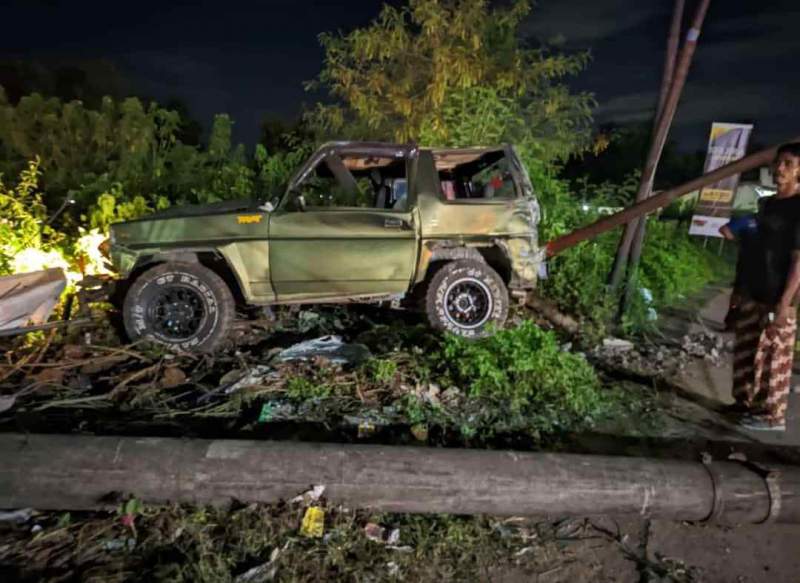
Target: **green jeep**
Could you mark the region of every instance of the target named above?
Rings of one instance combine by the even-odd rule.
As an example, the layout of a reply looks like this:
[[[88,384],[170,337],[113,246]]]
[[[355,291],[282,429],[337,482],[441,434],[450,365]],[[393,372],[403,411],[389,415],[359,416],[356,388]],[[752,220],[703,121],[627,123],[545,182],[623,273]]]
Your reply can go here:
[[[126,331],[132,339],[148,338],[183,350],[210,351],[224,341],[239,307],[305,303],[388,302],[424,308],[433,327],[474,338],[503,325],[507,317],[510,294],[522,297],[535,285],[541,255],[537,246],[538,207],[526,171],[512,147],[437,149],[381,143],[336,142],[323,145],[301,168],[278,200],[231,201],[195,207],[178,207],[140,219],[112,225],[110,244],[111,261],[124,282],[123,314]]]

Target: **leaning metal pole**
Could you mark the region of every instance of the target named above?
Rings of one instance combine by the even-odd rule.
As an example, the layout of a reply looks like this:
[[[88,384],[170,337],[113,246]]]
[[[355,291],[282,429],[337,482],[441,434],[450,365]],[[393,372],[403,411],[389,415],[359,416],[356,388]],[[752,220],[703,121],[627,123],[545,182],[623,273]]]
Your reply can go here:
[[[664,103],[662,114],[658,120],[657,126],[654,132],[636,198],[637,202],[646,198],[651,190],[655,174],[682,92],[695,51],[710,0],[700,0],[698,7],[680,53],[671,84]],[[626,270],[631,247],[636,231],[635,225],[628,225],[624,231],[615,260],[610,279],[611,289],[618,289]]]
[[[237,440],[2,434],[0,438],[0,508],[76,509],[104,509],[118,502],[119,496],[132,495],[147,503],[227,504],[231,501],[271,503],[290,499],[314,485],[325,485],[324,496],[330,503],[389,512],[521,515],[634,515],[696,521],[716,521],[729,523],[800,522],[800,468],[789,466],[759,468],[729,461],[708,463],[626,457],[392,446]]]
[[[713,171],[674,188],[659,193],[641,201],[615,214],[603,217],[595,222],[552,240],[545,244],[546,257],[552,257],[579,243],[598,236],[614,228],[627,224],[636,219],[666,206],[679,197],[702,188],[727,177],[747,171],[769,163],[774,159],[779,146],[777,145],[732,162]],[[795,136],[790,142],[800,141],[800,136]]]

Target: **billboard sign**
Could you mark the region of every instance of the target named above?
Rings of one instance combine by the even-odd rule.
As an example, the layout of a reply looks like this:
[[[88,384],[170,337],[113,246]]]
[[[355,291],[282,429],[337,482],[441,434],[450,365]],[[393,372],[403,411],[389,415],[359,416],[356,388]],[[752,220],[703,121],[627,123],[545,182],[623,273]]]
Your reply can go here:
[[[720,237],[719,228],[728,222],[733,207],[734,197],[739,181],[739,174],[721,180],[701,190],[690,226],[689,233],[693,235]],[[708,173],[732,162],[744,157],[753,126],[748,124],[736,124],[713,122],[704,169],[704,173]]]

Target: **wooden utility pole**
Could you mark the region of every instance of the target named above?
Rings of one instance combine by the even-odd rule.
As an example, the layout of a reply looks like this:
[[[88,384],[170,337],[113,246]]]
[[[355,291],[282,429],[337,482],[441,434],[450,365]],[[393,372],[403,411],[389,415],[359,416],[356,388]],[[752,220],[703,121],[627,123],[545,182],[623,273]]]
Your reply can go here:
[[[641,178],[636,197],[637,202],[644,200],[651,194],[656,171],[682,92],[696,48],[710,0],[700,0],[690,28],[687,33],[685,42],[677,58],[669,56],[669,51],[673,43],[672,39],[674,31],[679,34],[683,10],[683,0],[676,0],[668,46],[668,50],[662,84],[663,103],[661,100],[650,147]],[[610,278],[611,289],[618,289],[626,272],[633,273],[636,266],[628,266],[634,240],[638,239],[640,243],[636,252],[637,262],[645,230],[637,222],[626,226],[616,255]],[[664,92],[664,83],[669,77],[670,81],[668,90]],[[636,233],[641,229],[638,238]]]

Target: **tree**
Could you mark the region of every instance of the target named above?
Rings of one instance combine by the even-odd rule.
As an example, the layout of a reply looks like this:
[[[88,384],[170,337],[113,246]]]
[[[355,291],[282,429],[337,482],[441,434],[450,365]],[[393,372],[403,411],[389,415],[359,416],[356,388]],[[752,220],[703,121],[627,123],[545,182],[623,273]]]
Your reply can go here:
[[[587,54],[566,55],[543,47],[528,47],[519,38],[519,26],[531,10],[528,0],[515,0],[509,8],[490,8],[487,0],[409,0],[409,5],[399,8],[385,5],[378,18],[369,25],[346,34],[324,34],[319,37],[326,52],[323,69],[318,78],[307,85],[308,90],[327,89],[335,102],[317,105],[305,118],[321,135],[398,141],[421,140],[430,145],[460,146],[509,140],[547,160],[562,159],[589,146],[592,96],[570,92],[562,80],[581,71],[587,62]]]

